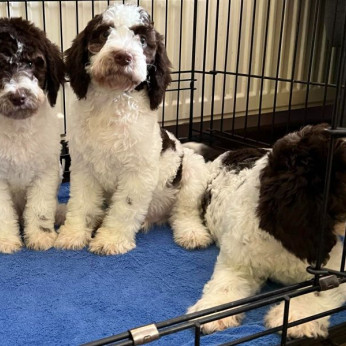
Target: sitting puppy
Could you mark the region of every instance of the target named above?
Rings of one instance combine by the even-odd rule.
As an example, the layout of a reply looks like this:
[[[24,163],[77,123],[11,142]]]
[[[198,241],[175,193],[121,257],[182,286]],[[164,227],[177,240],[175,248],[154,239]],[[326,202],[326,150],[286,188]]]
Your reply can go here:
[[[18,250],[22,245],[19,225],[23,220],[24,232],[24,239],[27,247],[38,250],[44,250],[50,248],[55,240],[54,220],[57,203],[57,194],[60,178],[60,138],[58,118],[52,108],[55,104],[59,87],[64,82],[64,65],[58,48],[47,39],[45,33],[27,21],[19,18],[0,19],[0,176],[0,252],[11,253]]]
[[[67,209],[66,223],[60,229],[55,246],[64,249],[79,249],[88,244],[91,251],[100,254],[120,254],[135,248],[135,234],[142,227],[163,219],[164,215],[168,215],[180,182],[183,153],[182,147],[172,134],[160,129],[157,119],[157,109],[162,100],[166,88],[171,81],[170,72],[170,63],[163,44],[163,38],[154,28],[149,16],[142,8],[129,5],[114,5],[90,21],[84,30],[79,34],[66,54],[66,64],[71,86],[78,99],[72,105],[70,125],[68,134],[71,159],[71,191]],[[91,237],[95,229],[95,237]]]
[[[180,245],[191,248],[195,246],[196,230],[201,234],[210,231],[213,238],[220,247],[220,251],[212,278],[204,287],[202,298],[187,311],[191,313],[251,296],[258,292],[265,281],[269,279],[285,284],[293,284],[313,278],[306,270],[308,265],[316,262],[319,242],[320,218],[323,208],[323,195],[329,140],[330,136],[325,125],[305,126],[301,131],[289,134],[276,142],[272,150],[260,149],[244,149],[226,152],[210,163],[197,166],[190,170],[190,187],[186,180],[177,198],[171,219],[175,239]],[[328,268],[339,270],[342,253],[342,243],[335,233],[335,227],[346,219],[346,142],[338,139],[335,146],[322,253],[323,263]],[[291,300],[289,322],[341,306],[346,299],[346,284],[331,290],[299,296]],[[329,316],[320,319],[296,326],[288,329],[288,337],[315,337],[328,335]],[[203,332],[208,333],[239,325],[243,315],[234,315],[202,325]],[[268,327],[275,327],[282,324],[284,306],[283,302],[271,309],[265,319]],[[194,216],[194,225],[189,215],[198,215],[198,211],[200,216],[199,223]],[[189,206],[196,207],[189,211]]]

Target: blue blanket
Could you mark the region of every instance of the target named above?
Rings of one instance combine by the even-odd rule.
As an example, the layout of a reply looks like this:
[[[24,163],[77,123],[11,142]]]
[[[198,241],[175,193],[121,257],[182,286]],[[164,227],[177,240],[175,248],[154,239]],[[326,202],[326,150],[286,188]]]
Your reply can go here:
[[[51,249],[45,252],[32,251],[25,249],[12,255],[0,255],[0,345],[76,345],[122,332],[140,325],[157,322],[184,314],[187,307],[193,304],[200,296],[204,285],[211,275],[218,252],[216,247],[212,246],[204,250],[188,251],[181,248],[173,242],[171,229],[167,226],[153,228],[146,234],[138,233],[136,249],[124,255],[103,257],[92,254],[85,249],[81,251],[62,251]],[[202,337],[201,345],[215,345],[264,330],[263,317],[267,308],[262,308],[247,313],[242,325],[238,327]],[[163,338],[153,343],[155,345],[193,345],[194,334],[190,329]],[[271,335],[248,343],[248,345],[277,345],[280,339],[278,335]],[[337,324],[346,320],[346,311],[332,316],[332,324]],[[60,191],[60,201],[68,200],[68,185],[64,184]],[[272,289],[277,286],[269,282],[264,290]]]

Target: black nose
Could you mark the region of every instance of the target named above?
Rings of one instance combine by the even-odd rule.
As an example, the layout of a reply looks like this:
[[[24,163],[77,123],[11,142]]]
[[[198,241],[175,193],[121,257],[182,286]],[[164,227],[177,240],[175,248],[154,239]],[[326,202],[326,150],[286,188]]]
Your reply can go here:
[[[129,53],[121,52],[117,52],[116,54],[115,52],[114,59],[115,61],[118,65],[125,66],[129,65],[132,61],[133,57]]]
[[[22,91],[17,91],[14,93],[12,93],[8,96],[10,101],[12,102],[12,104],[16,106],[20,106],[24,104],[26,99],[26,94]]]

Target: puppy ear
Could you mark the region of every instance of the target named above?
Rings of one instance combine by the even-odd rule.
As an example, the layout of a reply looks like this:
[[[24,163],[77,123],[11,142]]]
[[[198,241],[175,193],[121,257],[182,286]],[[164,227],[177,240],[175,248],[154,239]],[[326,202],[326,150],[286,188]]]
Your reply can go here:
[[[45,49],[45,57],[47,66],[46,79],[45,89],[47,93],[48,100],[51,106],[55,105],[59,88],[65,81],[65,67],[63,62],[62,55],[58,47],[47,39],[46,38]]]
[[[71,47],[65,51],[65,57],[66,71],[69,77],[70,84],[75,93],[79,99],[85,98],[88,88],[91,79],[89,75],[86,71],[86,66],[89,62],[88,39],[93,29],[98,23],[102,21],[102,15],[96,15],[88,24],[84,30],[77,35],[73,42]]]
[[[171,82],[171,77],[170,73],[171,63],[168,58],[165,47],[163,41],[163,36],[156,32],[157,48],[154,62],[153,63],[154,66],[149,66],[148,75],[148,81],[149,79],[148,88],[148,93],[150,101],[150,108],[153,110],[158,108],[163,99],[163,97],[167,87]]]
[[[263,169],[260,178],[260,195],[257,213],[260,220],[260,228],[268,232],[281,242],[285,248],[299,258],[312,263],[316,262],[320,240],[321,218],[323,210],[323,195],[330,135],[326,130],[326,125],[306,127],[298,133],[287,136],[276,142],[269,157],[268,165]],[[325,222],[325,229],[321,256],[324,262],[328,261],[330,251],[336,242],[336,237],[333,232],[336,224],[345,220],[346,204],[346,143],[341,140],[337,140],[334,150],[330,191]]]

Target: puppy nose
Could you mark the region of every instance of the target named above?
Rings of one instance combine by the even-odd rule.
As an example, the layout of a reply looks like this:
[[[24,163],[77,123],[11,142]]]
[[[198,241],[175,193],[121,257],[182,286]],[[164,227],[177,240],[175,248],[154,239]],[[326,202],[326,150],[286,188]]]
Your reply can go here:
[[[24,104],[26,99],[26,94],[22,91],[16,91],[15,93],[11,93],[9,96],[9,100],[11,101],[13,105],[18,106],[20,106]]]
[[[117,52],[116,54],[115,52],[114,59],[115,61],[118,65],[125,66],[129,65],[131,63],[133,58],[131,57],[133,56],[128,53],[124,52]]]

